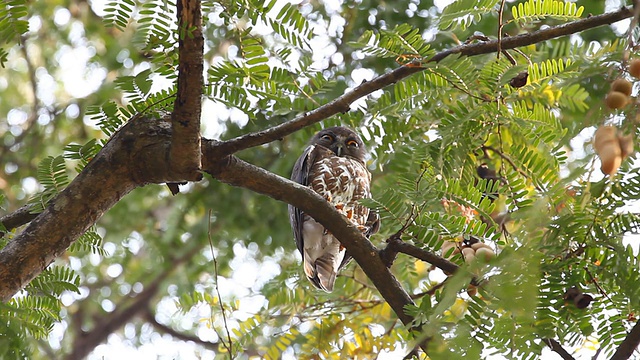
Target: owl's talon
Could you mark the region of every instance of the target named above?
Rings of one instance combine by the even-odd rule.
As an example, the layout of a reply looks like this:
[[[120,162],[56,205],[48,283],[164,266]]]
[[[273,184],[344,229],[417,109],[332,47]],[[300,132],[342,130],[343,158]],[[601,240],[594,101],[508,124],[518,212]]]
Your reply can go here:
[[[351,220],[353,217],[353,210],[351,209],[349,210],[347,210],[346,215],[347,219]]]
[[[342,203],[338,203],[340,204],[336,204],[335,207],[338,210],[343,210],[344,208],[344,204]]]

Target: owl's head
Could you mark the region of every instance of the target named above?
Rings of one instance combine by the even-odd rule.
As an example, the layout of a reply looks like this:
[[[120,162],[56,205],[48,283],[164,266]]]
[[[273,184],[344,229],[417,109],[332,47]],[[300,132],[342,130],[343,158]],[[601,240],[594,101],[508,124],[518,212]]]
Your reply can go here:
[[[343,157],[348,156],[356,159],[365,162],[366,150],[364,143],[357,133],[346,127],[339,126],[325,129],[318,132],[311,140],[311,144],[320,145],[329,149],[337,155]]]

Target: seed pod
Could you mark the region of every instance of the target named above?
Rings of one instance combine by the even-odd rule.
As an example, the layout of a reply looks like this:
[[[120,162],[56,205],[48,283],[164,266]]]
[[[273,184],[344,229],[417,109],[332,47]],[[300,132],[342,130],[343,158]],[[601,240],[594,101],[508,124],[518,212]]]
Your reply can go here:
[[[471,245],[471,247],[477,252],[478,249],[483,248],[491,249],[491,247],[487,244],[480,242],[478,242]]]
[[[605,103],[609,109],[620,109],[626,106],[629,101],[629,97],[625,94],[621,92],[617,91],[610,91],[607,95],[605,99]]]
[[[621,150],[621,156],[623,159],[625,158],[629,155],[634,152],[634,137],[633,133],[625,136],[618,136],[619,145]]]
[[[460,250],[457,244],[457,242],[453,241],[445,241],[441,247],[442,251],[442,256],[450,261],[455,255],[460,253]]]
[[[632,83],[627,80],[623,78],[619,78],[612,82],[611,86],[611,90],[612,92],[616,91],[625,94],[626,96],[630,96],[632,91],[633,86]]]
[[[564,296],[563,294],[563,299],[567,301],[574,301],[574,300],[577,296],[582,294],[582,291],[575,286],[572,286],[572,287],[566,290]]]
[[[620,144],[616,135],[617,129],[612,126],[602,126],[595,132],[594,141],[594,148],[601,161],[601,169],[603,173],[610,175],[614,175],[620,166],[622,161]]]
[[[492,249],[483,247],[478,249],[477,249],[475,253],[475,256],[483,262],[489,262],[494,256],[495,258],[495,253]]]
[[[575,306],[579,309],[583,309],[589,306],[593,298],[591,295],[587,294],[579,294],[573,299]]]
[[[629,69],[629,73],[633,76],[638,79],[640,79],[640,59],[634,59],[630,62]]]
[[[472,263],[475,259],[475,250],[469,247],[467,247],[462,249],[462,253],[466,263],[468,264]]]
[[[469,296],[472,297],[476,295],[477,293],[477,287],[473,285],[470,284],[467,289],[466,291]]]

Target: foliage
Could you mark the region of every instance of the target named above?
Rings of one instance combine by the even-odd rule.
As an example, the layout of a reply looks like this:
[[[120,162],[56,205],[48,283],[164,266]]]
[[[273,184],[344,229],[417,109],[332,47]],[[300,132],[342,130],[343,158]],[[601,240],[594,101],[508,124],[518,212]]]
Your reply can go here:
[[[326,358],[368,358],[383,352],[404,356],[422,339],[430,337],[430,358],[480,358],[489,353],[528,360],[549,354],[544,339],[554,339],[573,352],[610,356],[636,321],[640,306],[638,241],[628,239],[640,229],[640,219],[633,201],[640,199],[640,179],[633,154],[613,177],[601,177],[589,140],[595,127],[611,122],[625,133],[636,134],[637,103],[615,113],[602,105],[610,80],[627,76],[624,60],[629,41],[609,27],[574,35],[583,41],[558,38],[504,53],[467,57],[452,55],[436,63],[427,61],[435,54],[476,33],[493,39],[500,24],[512,35],[582,18],[584,12],[597,14],[604,11],[555,0],[522,0],[503,8],[498,0],[459,0],[440,10],[431,1],[345,2],[337,9],[328,4],[245,0],[202,3],[206,46],[203,135],[225,139],[269,128],[334,100],[347,90],[407,63],[423,70],[353,104],[352,110],[285,138],[238,154],[245,160],[285,177],[313,130],[339,123],[357,128],[370,146],[374,198],[365,202],[381,214],[383,229],[371,240],[382,249],[391,235],[399,233],[402,241],[429,252],[449,257],[461,270],[450,276],[413,257],[399,254],[391,270],[416,303],[406,309],[425,330],[418,335],[403,326],[356,264],[342,271],[333,294],[319,293],[304,279],[287,220],[286,206],[266,197],[229,187],[209,178],[187,186],[175,198],[162,186],[146,186],[127,195],[50,267],[10,302],[0,305],[0,358],[46,358],[47,352],[70,354],[86,333],[94,333],[149,292],[154,292],[114,337],[128,339],[130,348],[154,344],[155,332],[194,342],[205,357]],[[176,88],[178,32],[173,1],[116,0],[99,9],[82,1],[10,1],[0,7],[0,47],[0,64],[9,64],[6,84],[0,83],[0,113],[9,120],[0,126],[1,144],[0,188],[11,212],[26,202],[38,213],[82,170],[120,127],[140,114],[163,116],[171,111]],[[93,48],[82,69],[102,69],[105,75],[86,96],[74,96],[77,87],[65,85],[62,56],[74,50]],[[492,260],[467,263],[462,254],[441,254],[444,241],[460,244],[482,240],[499,254]],[[564,297],[573,285],[596,299],[582,310]],[[511,79],[525,70],[529,76],[524,87],[511,87]],[[482,179],[477,169],[484,164],[496,174]],[[50,331],[57,322],[67,330],[61,335]],[[472,277],[483,283],[473,295]],[[97,347],[92,357],[111,356]],[[3,232],[2,247],[14,235]],[[27,57],[15,50],[25,45]]]

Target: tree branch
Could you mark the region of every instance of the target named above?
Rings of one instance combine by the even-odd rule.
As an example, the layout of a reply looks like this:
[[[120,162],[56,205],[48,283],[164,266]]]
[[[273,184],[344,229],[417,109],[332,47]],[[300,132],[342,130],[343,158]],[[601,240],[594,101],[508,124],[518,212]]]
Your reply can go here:
[[[452,274],[459,270],[460,266],[448,260],[423,249],[417,247],[413,245],[400,240],[401,239],[390,239],[386,248],[381,251],[381,253],[387,252],[387,251],[399,253],[403,253],[429,263],[433,265],[447,273]],[[483,282],[474,276],[471,282],[473,285],[480,286]]]
[[[30,212],[33,206],[29,205],[24,205],[15,211],[0,217],[0,222],[8,232],[29,222],[33,220],[37,215]],[[4,232],[0,230],[0,236],[4,236]]]
[[[622,342],[610,360],[624,360],[629,359],[637,348],[640,343],[640,321],[638,321],[627,336]]]
[[[185,180],[197,181],[203,177],[200,171],[201,160],[200,145],[200,123],[202,100],[202,94],[204,85],[203,72],[203,46],[204,42],[202,30],[200,0],[177,0],[177,7],[178,25],[180,38],[178,52],[179,58],[177,88],[177,94],[171,119],[173,128],[170,158],[171,167],[176,176]]]
[[[430,62],[438,62],[451,55],[458,54],[465,56],[472,56],[491,53],[530,45],[547,40],[569,35],[593,28],[614,23],[633,16],[632,8],[623,7],[618,11],[590,17],[537,31],[489,41],[460,45],[438,53],[429,59],[416,61],[398,68],[388,73],[377,77],[356,87],[350,91],[330,102],[292,120],[259,132],[251,133],[226,141],[215,143],[213,152],[219,158],[242,150],[271,142],[339,113],[343,113],[349,111],[351,103],[363,97],[416,73],[424,70],[422,64]]]
[[[39,214],[24,230],[0,250],[0,301],[6,302],[59,256],[101,216],[125,195],[136,187],[149,182],[159,183],[164,182],[170,172],[166,162],[170,138],[170,123],[157,119],[134,117],[119,131],[113,137],[66,189],[54,198],[43,212]],[[27,220],[26,209],[17,213],[13,221],[21,222]]]
[[[565,360],[575,360],[575,358],[569,353],[565,350],[559,342],[554,339],[549,338],[547,339],[543,339],[543,342],[548,346],[561,357]]]

